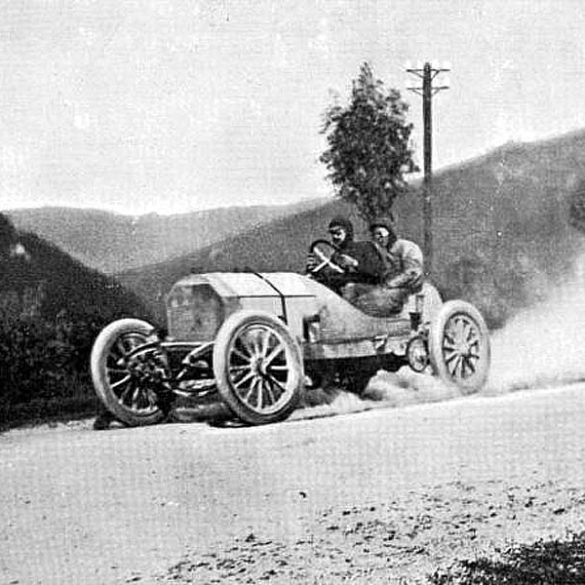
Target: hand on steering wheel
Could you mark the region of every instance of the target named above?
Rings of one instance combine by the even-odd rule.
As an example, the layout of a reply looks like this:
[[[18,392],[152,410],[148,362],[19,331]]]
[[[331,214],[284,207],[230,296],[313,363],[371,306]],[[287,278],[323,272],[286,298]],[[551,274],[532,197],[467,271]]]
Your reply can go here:
[[[341,274],[345,273],[349,267],[357,266],[357,261],[349,256],[343,255],[341,250],[329,241],[320,239],[313,242],[309,247],[310,258],[314,259],[314,263],[312,262],[307,264],[308,271],[312,274],[317,274],[327,266],[332,270]],[[336,262],[332,261],[332,256],[336,254],[341,254],[344,259],[343,266]]]

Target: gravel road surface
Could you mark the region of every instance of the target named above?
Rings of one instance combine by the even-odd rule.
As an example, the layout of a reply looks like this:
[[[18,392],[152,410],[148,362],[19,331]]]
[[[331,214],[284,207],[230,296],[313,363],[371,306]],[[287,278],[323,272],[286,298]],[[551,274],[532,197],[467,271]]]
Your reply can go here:
[[[372,410],[252,428],[216,428],[205,423],[171,424],[136,429],[115,428],[102,432],[91,431],[91,422],[11,431],[0,436],[0,584],[86,585],[184,583],[425,583],[426,575],[459,559],[495,552],[513,542],[527,542],[585,529],[585,385],[581,383],[555,388],[520,391],[500,396],[452,398],[442,402]]]

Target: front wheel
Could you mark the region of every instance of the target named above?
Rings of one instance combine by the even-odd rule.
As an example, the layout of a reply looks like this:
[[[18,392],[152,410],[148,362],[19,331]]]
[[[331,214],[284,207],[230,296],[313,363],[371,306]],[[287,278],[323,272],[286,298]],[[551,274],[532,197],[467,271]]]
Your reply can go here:
[[[475,307],[467,302],[454,300],[446,302],[438,311],[431,323],[429,338],[429,350],[431,365],[436,375],[444,382],[450,385],[454,385],[465,394],[470,394],[476,392],[484,385],[488,375],[490,360],[490,350],[489,333],[483,317]]]
[[[241,421],[254,425],[277,422],[289,416],[297,406],[301,396],[304,378],[301,351],[299,345],[284,323],[269,313],[253,311],[240,311],[230,316],[222,325],[216,337],[213,353],[213,368],[219,394],[227,405]]]
[[[161,421],[165,415],[158,405],[156,393],[150,388],[139,382],[132,369],[132,358],[137,348],[146,343],[148,336],[153,332],[153,326],[142,320],[128,318],[115,321],[103,329],[98,336],[92,348],[90,363],[92,379],[96,393],[110,413],[119,420],[131,426],[136,426],[154,424]]]

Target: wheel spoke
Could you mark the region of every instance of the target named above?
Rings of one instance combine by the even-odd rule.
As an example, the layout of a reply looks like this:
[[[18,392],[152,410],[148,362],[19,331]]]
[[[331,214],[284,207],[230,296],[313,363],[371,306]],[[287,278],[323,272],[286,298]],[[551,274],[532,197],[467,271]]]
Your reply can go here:
[[[256,404],[257,408],[262,409],[264,405],[263,381],[262,378],[258,377],[255,381],[255,384],[257,396],[257,400]]]
[[[265,377],[267,378],[264,378],[262,383],[264,388],[266,389],[266,393],[267,397],[269,397],[272,405],[276,403],[276,398],[273,392],[272,385],[273,387],[272,379],[269,377]]]
[[[260,381],[258,377],[255,375],[253,380],[247,389],[244,394],[240,394],[243,400],[245,400],[248,404],[253,405],[254,403],[258,406],[259,396],[258,385]]]
[[[250,367],[249,365],[243,365],[239,366],[231,366],[229,367],[229,371],[230,373],[234,372],[239,373],[237,372],[247,371],[251,368]]]
[[[233,348],[235,352],[236,350],[239,356],[249,362],[252,358],[254,353],[250,346],[249,342],[244,336],[240,336],[236,341]]]
[[[253,387],[253,382],[250,383],[250,384],[243,388],[239,388],[235,387],[236,390],[242,399],[248,401],[248,399],[252,391]]]
[[[259,349],[259,353],[261,357],[265,357],[267,352],[270,345],[270,339],[272,335],[270,331],[265,329],[264,331],[263,329],[261,340],[261,344]]]
[[[133,395],[132,401],[132,405],[135,410],[142,410],[151,406],[148,389],[143,388],[138,386],[135,391]]]
[[[458,377],[457,372],[460,366],[462,360],[462,356],[460,354],[456,354],[456,358],[457,358],[452,366],[452,368],[449,368],[450,372],[453,377]]]
[[[281,391],[281,395],[279,397],[286,393],[287,390],[286,389],[277,379],[272,376],[270,376],[270,381]]]
[[[469,377],[475,374],[475,368],[474,363],[470,360],[468,355],[468,358],[464,358],[463,362],[462,373],[463,377]],[[467,368],[468,374],[466,375],[465,371]]]
[[[119,362],[124,360],[123,354],[122,354],[117,346],[112,346],[107,356],[106,361],[111,363],[115,366],[117,366],[121,363]]]
[[[452,351],[456,349],[457,346],[455,342],[445,337],[444,336],[443,343],[443,349],[450,350]]]
[[[461,359],[459,365],[459,379],[461,380],[466,378],[465,370],[466,362],[465,357],[461,355]]]
[[[472,351],[471,347],[468,355],[469,358],[473,358],[474,360],[478,360],[480,359],[479,348],[476,348]]]
[[[455,371],[455,375],[460,379],[463,379],[463,374],[464,356],[460,355],[456,365]]]
[[[253,356],[256,357],[260,355],[261,349],[261,341],[260,337],[262,333],[262,330],[254,330],[249,333],[250,343],[252,350]]]
[[[289,368],[289,366],[285,365],[270,365],[269,370],[270,371],[279,371],[288,372]]]
[[[128,382],[126,389],[119,395],[119,402],[123,404],[124,404],[128,403],[126,402],[130,395],[134,389],[135,384],[133,380],[131,378]]]
[[[117,367],[106,366],[108,373],[108,374],[112,375],[113,374],[124,375],[128,373],[128,369],[127,368]]]
[[[125,377],[112,384],[111,383],[111,388],[114,392],[115,391],[121,386],[126,384],[131,381],[131,377],[129,373]]]
[[[251,358],[252,357],[248,355],[248,356],[241,352],[239,349],[234,346],[231,351],[242,360],[248,363],[250,362]]]
[[[444,332],[443,339],[443,344],[447,343],[451,345],[451,346],[455,346],[456,345],[456,341],[452,332],[446,328]]]
[[[248,333],[240,337],[240,342],[243,348],[247,353],[249,357],[247,359],[249,361],[254,358],[257,354],[256,340]]]
[[[119,359],[124,359],[128,351],[125,346],[123,337],[116,340],[115,347],[120,357]]]
[[[131,404],[131,406],[135,409],[139,408],[138,401],[141,394],[141,390],[139,386],[136,386],[136,387],[132,395]]]
[[[468,353],[472,351],[472,350],[476,350],[479,351],[480,344],[480,340],[478,339],[475,340],[467,343],[467,349]]]
[[[479,342],[479,336],[477,330],[470,323],[468,333],[466,337],[466,342],[470,345],[472,345]]]
[[[247,371],[249,372],[246,374],[236,382],[234,383],[234,387],[238,389],[246,382],[251,379],[254,378],[255,374],[251,371]]]
[[[265,362],[264,362],[267,367],[271,364],[278,355],[284,352],[285,348],[284,347],[281,343],[278,343],[278,344],[265,359]]]
[[[456,328],[456,332],[457,340],[461,342],[462,341],[463,341],[465,337],[465,332],[464,334],[466,324],[463,318],[461,317],[460,317],[455,320]]]
[[[133,348],[140,344],[138,343],[134,343],[132,337],[128,336],[123,336],[125,337],[120,337],[117,341],[116,346],[120,352],[121,356],[125,357],[128,353],[132,351]]]

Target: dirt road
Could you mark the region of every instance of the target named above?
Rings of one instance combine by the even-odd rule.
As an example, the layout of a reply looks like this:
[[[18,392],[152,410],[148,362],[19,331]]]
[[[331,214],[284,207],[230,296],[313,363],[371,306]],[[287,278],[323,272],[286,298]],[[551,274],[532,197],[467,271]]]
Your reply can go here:
[[[254,428],[216,428],[203,424],[173,424],[147,428],[90,431],[90,423],[15,431],[0,436],[0,582],[4,584],[84,585],[130,583],[401,583],[423,583],[425,574],[454,560],[498,549],[513,540],[528,541],[585,528],[585,384],[553,389],[522,391],[503,396],[461,398],[434,404],[376,410]]]

